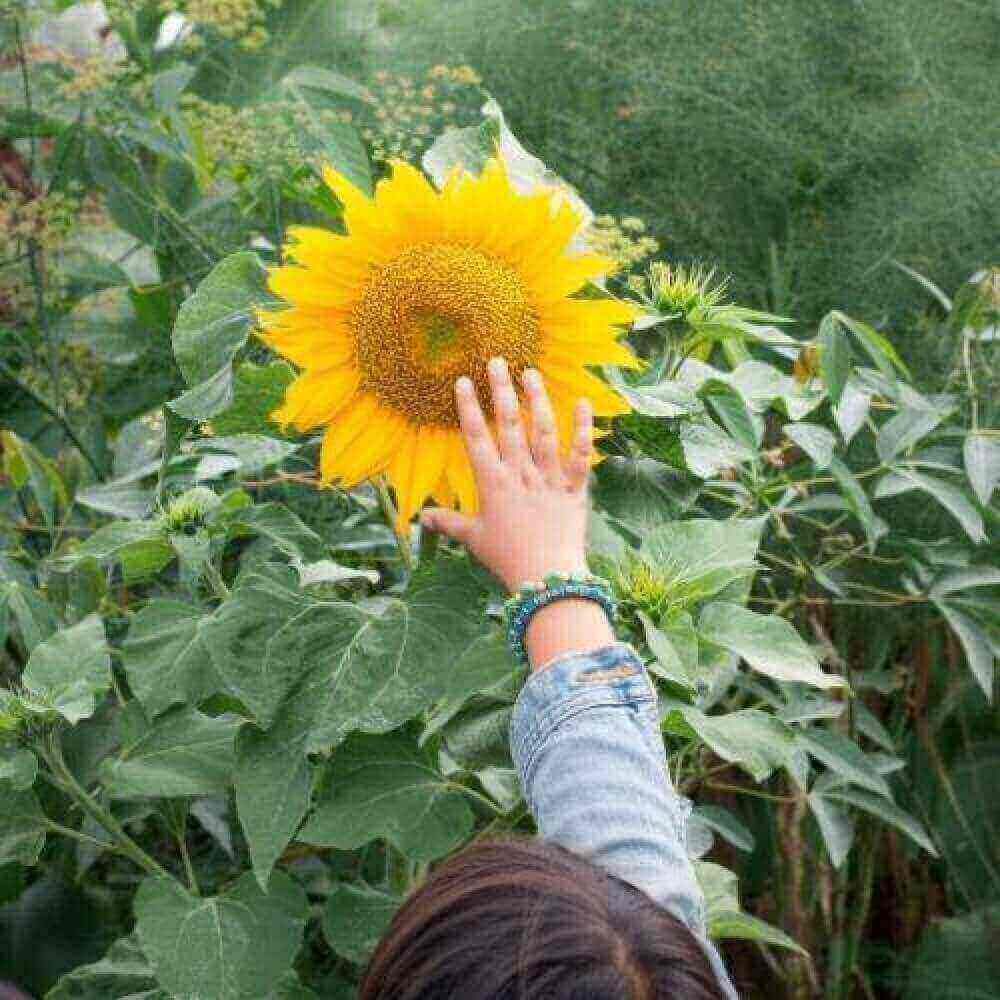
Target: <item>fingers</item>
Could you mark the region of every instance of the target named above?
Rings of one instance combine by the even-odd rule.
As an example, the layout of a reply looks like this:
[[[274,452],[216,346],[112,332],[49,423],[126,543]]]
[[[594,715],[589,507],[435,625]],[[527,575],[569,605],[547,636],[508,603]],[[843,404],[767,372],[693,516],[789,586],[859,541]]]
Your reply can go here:
[[[420,519],[422,525],[425,529],[443,534],[462,545],[468,546],[473,542],[476,523],[475,519],[457,511],[446,508],[428,508],[421,512]]]
[[[590,461],[593,449],[593,410],[588,400],[582,398],[577,404],[574,411],[574,430],[572,448],[566,464],[567,485],[571,491],[578,491],[584,489],[587,483],[590,469]]]
[[[534,472],[533,465],[525,437],[523,424],[516,392],[512,383],[508,367],[503,358],[492,358],[487,366],[491,387],[500,452],[502,461],[518,473],[528,476]]]
[[[534,369],[526,369],[522,378],[530,403],[532,430],[532,440],[531,445],[535,463],[547,481],[552,485],[562,484],[563,476],[559,453],[559,439],[552,407],[540,373]]]
[[[477,397],[472,381],[465,376],[456,380],[455,391],[457,408],[465,444],[478,486],[482,486],[495,480],[500,471],[500,460]]]

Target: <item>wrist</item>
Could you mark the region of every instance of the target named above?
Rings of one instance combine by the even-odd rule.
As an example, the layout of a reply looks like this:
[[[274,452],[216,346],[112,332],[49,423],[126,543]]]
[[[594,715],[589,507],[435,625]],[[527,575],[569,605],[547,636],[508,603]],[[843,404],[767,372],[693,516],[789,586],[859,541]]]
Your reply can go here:
[[[614,642],[616,637],[604,609],[593,601],[581,598],[562,598],[540,609],[532,616],[525,634],[525,642],[532,671],[540,669],[556,657],[566,652],[587,652],[601,648]]]
[[[536,559],[517,565],[501,575],[501,579],[509,592],[514,592],[524,583],[542,580],[551,573],[570,574],[589,574],[585,553],[576,554],[571,553],[561,556]]]

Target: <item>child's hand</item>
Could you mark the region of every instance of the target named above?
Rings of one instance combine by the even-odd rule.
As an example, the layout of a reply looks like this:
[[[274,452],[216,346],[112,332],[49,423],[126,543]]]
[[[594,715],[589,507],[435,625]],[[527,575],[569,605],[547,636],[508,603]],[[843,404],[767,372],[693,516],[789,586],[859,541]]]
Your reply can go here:
[[[443,533],[462,544],[511,591],[525,580],[540,580],[546,573],[586,571],[585,540],[588,507],[587,486],[593,435],[592,410],[584,399],[576,406],[574,437],[570,454],[565,462],[560,458],[558,436],[551,405],[539,372],[527,369],[522,380],[530,405],[532,439],[529,444],[506,362],[494,357],[489,365],[498,441],[493,441],[470,379],[462,378],[456,382],[457,407],[479,494],[480,512],[472,517],[444,508],[427,509],[420,518],[425,528]]]

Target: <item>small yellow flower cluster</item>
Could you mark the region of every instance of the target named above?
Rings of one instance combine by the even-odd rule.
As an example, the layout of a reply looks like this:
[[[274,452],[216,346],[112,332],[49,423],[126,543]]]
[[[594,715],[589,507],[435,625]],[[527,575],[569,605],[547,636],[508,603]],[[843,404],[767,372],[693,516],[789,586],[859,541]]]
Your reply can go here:
[[[368,88],[372,97],[369,116],[360,123],[362,138],[370,144],[374,161],[382,161],[395,157],[414,162],[438,134],[459,126],[456,116],[459,111],[468,112],[470,119],[485,97],[480,87],[481,78],[470,66],[451,67],[441,64],[428,68],[423,82],[405,74],[393,74],[385,70],[375,71]]]
[[[112,61],[103,55],[94,55],[80,61],[74,68],[74,74],[60,85],[59,92],[64,99],[77,100],[92,96],[99,91],[115,85],[130,72],[129,63]]]
[[[646,227],[644,221],[636,217],[623,217],[619,222],[613,215],[604,214],[595,217],[586,233],[586,239],[596,252],[605,254],[615,259],[623,270],[628,270],[658,251],[661,247],[657,240],[644,234]]]
[[[160,0],[159,9],[165,13],[179,12],[186,16],[196,27],[209,30],[249,51],[259,50],[270,38],[266,23],[268,8],[275,9],[281,6],[283,0]],[[188,35],[185,44],[195,49],[205,44],[202,34],[196,31]]]
[[[100,382],[102,366],[90,349],[82,345],[60,344],[58,350],[59,358],[58,383],[59,393],[55,391],[51,370],[43,364],[25,366],[20,369],[19,376],[22,382],[44,399],[51,400],[59,398],[67,409],[79,409],[86,406]]]
[[[26,251],[29,243],[39,250],[51,250],[60,245],[74,224],[79,205],[78,199],[57,192],[28,199],[18,192],[0,186],[0,259],[18,256]]]

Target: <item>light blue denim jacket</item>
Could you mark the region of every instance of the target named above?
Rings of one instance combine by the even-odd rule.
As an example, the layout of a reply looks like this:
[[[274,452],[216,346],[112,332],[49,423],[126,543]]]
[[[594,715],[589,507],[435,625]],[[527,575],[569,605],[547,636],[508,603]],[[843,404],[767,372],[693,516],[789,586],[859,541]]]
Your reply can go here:
[[[630,645],[616,643],[592,652],[563,654],[529,677],[517,700],[510,727],[511,752],[520,777],[523,793],[541,834],[639,888],[686,923],[701,941],[727,998],[738,997],[716,949],[706,936],[705,902],[686,851],[686,825],[692,803],[675,792],[671,784],[659,725],[657,695],[642,663]]]

